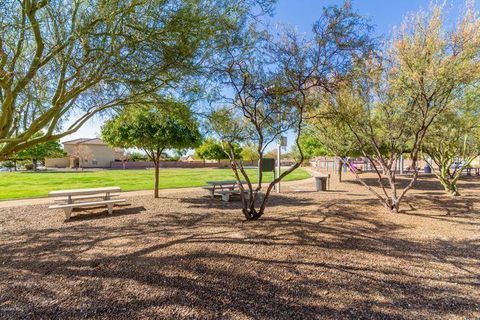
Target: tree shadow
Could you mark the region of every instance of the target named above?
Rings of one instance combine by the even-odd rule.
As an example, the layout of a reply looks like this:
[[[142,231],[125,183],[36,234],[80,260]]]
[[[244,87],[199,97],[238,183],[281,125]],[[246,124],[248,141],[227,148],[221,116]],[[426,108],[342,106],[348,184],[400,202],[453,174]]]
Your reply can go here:
[[[241,200],[240,197],[232,197],[229,202],[222,201],[220,197],[216,196],[213,200],[210,196],[201,196],[199,197],[191,197],[178,199],[177,197],[163,197],[177,200],[181,203],[189,204],[191,208],[204,208],[225,209],[225,208],[238,210],[242,208]],[[301,198],[297,197],[293,198],[289,196],[294,193],[301,194],[304,192],[294,192],[290,191],[282,194],[270,194],[270,195],[267,201],[267,207],[286,206],[292,206],[292,207],[310,204],[314,203],[310,197],[304,197]],[[257,198],[257,205],[260,205],[260,198]],[[315,192],[305,192],[307,195]]]
[[[134,215],[146,211],[145,207],[142,206],[138,207],[132,207],[127,204],[117,204],[114,208],[112,214],[109,214],[107,209],[103,206],[84,208],[75,208],[70,219],[64,222],[69,223],[79,221],[84,221],[100,219],[112,219],[120,216],[129,215]]]
[[[440,182],[432,175],[427,176],[419,176],[414,186],[415,190],[423,191],[427,191],[433,194],[445,194],[444,189]],[[475,177],[471,177],[463,176],[459,181],[460,188],[467,188],[473,190],[480,189],[480,179]],[[399,188],[404,188],[410,183],[411,179],[410,177],[400,176],[396,176],[396,182]],[[377,177],[370,176],[366,177],[361,176],[362,180],[368,185],[373,187],[377,187],[379,186]],[[382,178],[382,183],[385,187],[389,187],[389,183],[387,178]],[[344,183],[355,184],[360,184],[355,180],[345,180]]]
[[[161,199],[165,207],[159,212],[146,198],[132,199],[132,213],[138,208],[146,208],[145,214],[118,214],[113,225],[111,219],[78,220],[76,224],[60,224],[47,227],[29,226],[5,230],[0,236],[0,273],[1,279],[0,318],[81,318],[205,318],[300,319],[391,319],[472,317],[479,313],[480,297],[474,294],[480,286],[480,239],[411,238],[407,236],[415,228],[373,213],[378,206],[375,199],[332,199],[318,203],[302,195],[272,195],[272,212],[259,221],[244,223],[238,213],[238,203],[224,204],[193,196],[180,200],[169,198]],[[478,221],[477,216],[467,218]]]

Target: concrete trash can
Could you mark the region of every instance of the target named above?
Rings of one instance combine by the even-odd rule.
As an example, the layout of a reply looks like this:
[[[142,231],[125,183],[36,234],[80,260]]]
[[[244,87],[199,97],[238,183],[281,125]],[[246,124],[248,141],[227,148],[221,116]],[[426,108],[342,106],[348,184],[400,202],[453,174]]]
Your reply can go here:
[[[327,177],[315,177],[315,181],[316,191],[326,191],[327,189]]]

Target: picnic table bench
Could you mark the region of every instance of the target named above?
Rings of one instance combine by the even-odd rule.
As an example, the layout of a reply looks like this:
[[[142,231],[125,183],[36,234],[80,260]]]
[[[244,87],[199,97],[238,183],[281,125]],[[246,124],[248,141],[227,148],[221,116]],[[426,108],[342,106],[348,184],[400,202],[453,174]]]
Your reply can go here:
[[[208,190],[212,199],[214,198],[215,194],[220,194],[222,198],[222,201],[226,201],[227,203],[230,199],[230,196],[234,194],[240,194],[240,190],[237,187],[237,180],[225,180],[223,181],[207,181],[208,186],[203,187],[203,189]],[[241,181],[242,185],[246,181]]]
[[[216,192],[219,193],[222,191],[230,190],[234,190],[237,186],[237,181],[235,180],[226,180],[222,181],[207,181],[208,186],[204,186],[203,189],[209,191],[211,198],[214,198]]]
[[[102,188],[78,189],[51,191],[48,195],[50,197],[63,197],[65,198],[55,200],[55,202],[62,202],[62,203],[50,206],[49,209],[64,209],[66,220],[69,220],[72,212],[74,208],[80,208],[100,206],[106,205],[110,215],[112,213],[114,204],[123,202],[127,199],[112,199],[112,197],[116,197],[120,195],[113,193],[121,191],[120,187],[104,187]],[[86,200],[88,199],[96,199],[94,200],[85,202],[80,200]]]

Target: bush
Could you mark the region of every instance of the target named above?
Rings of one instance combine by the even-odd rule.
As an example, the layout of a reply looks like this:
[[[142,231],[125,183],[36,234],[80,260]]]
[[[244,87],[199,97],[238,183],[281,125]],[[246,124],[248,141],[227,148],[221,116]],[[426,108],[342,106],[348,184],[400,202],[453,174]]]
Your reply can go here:
[[[27,164],[24,165],[24,166],[26,170],[30,170],[29,171],[34,169],[34,168],[33,164],[29,163]]]
[[[13,161],[7,160],[8,161],[4,161],[1,166],[5,167],[6,168],[10,169],[10,171],[15,168],[15,163]]]

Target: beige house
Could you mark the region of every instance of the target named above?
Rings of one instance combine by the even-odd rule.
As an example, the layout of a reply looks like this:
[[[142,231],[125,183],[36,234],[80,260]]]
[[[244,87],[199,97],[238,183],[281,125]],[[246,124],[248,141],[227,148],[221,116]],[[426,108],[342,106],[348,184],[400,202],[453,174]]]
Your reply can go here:
[[[47,158],[45,161],[45,167],[70,168],[77,168],[81,167],[86,168],[110,168],[112,162],[122,160],[123,153],[123,149],[115,149],[110,147],[99,138],[80,138],[73,140],[63,142],[64,150],[67,154],[67,156],[63,158]]]

